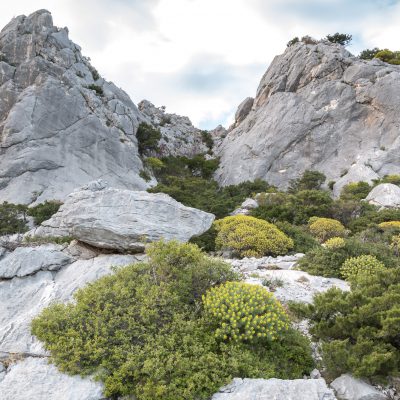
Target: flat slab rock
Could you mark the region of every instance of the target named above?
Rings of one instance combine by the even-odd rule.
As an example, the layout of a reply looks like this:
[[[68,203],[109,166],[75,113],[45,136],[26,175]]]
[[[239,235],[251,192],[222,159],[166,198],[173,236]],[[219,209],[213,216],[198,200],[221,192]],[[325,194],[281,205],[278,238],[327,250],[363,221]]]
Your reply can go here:
[[[35,230],[28,233],[29,235],[44,236],[71,236],[83,242],[100,248],[135,251],[139,252],[143,251],[146,243],[162,239],[169,240],[175,239],[184,242],[188,241],[191,237],[199,235],[209,229],[215,217],[211,214],[185,206],[165,194],[160,193],[154,194],[141,191],[133,191],[109,188],[106,182],[100,180],[91,183],[85,187],[70,194],[57,213]]]
[[[311,275],[305,272],[296,270],[266,270],[257,272],[258,277],[250,276],[245,281],[252,284],[262,285],[269,289],[268,283],[272,284],[274,294],[277,299],[284,303],[289,301],[293,301],[307,303],[312,303],[314,295],[324,292],[333,287],[346,291],[350,290],[348,283],[342,280],[334,278],[328,278]]]
[[[105,398],[102,393],[103,387],[101,384],[90,379],[83,379],[78,376],[70,376],[60,373],[54,365],[48,364],[47,359],[28,357],[22,361],[10,366],[4,377],[0,382],[0,392],[2,400],[25,400],[29,399],[36,400],[100,400]]]
[[[375,205],[382,208],[400,208],[400,187],[396,185],[387,183],[378,185],[374,188],[371,191],[368,195],[365,200],[369,202],[370,204]]]
[[[337,400],[332,390],[328,388],[324,379],[300,379],[294,380],[266,379],[245,379],[235,378],[231,384],[223,388],[211,398],[214,400]]]
[[[42,246],[32,247],[20,247],[0,259],[0,279],[4,279],[16,277],[23,277],[37,272],[40,270],[47,270],[52,271],[60,269],[63,266],[72,262],[72,258],[68,255],[62,252],[63,247],[55,244],[47,244]]]

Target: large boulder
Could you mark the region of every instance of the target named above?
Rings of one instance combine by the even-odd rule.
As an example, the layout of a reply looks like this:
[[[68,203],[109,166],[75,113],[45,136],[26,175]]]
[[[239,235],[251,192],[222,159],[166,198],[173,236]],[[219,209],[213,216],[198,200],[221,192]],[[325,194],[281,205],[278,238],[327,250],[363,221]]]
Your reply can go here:
[[[328,388],[324,379],[300,379],[292,380],[270,379],[245,379],[235,378],[231,384],[223,388],[216,394],[212,398],[212,400],[257,400],[261,399],[286,400],[336,400],[332,390]]]
[[[330,386],[335,390],[337,398],[340,400],[389,400],[386,396],[378,390],[366,382],[360,379],[355,378],[348,374],[344,374],[339,377],[332,382]]]
[[[296,43],[274,59],[260,82],[252,108],[240,124],[230,131],[218,149],[221,161],[215,177],[222,185],[237,184],[246,180],[263,179],[280,188],[287,188],[290,180],[298,178],[306,170],[322,171],[327,177],[327,181],[352,181],[355,175],[364,180],[387,174],[400,173],[400,142],[399,135],[400,115],[398,111],[400,102],[400,66],[387,64],[377,59],[367,61],[354,57],[343,46],[325,41],[313,43],[309,42]],[[340,193],[340,183],[334,188]],[[345,177],[349,173],[354,176]]]
[[[373,188],[366,198],[365,200],[371,204],[377,206],[381,208],[400,208],[400,187],[396,185],[388,183],[380,184]]]
[[[24,360],[10,366],[7,371],[4,378],[0,383],[0,392],[2,400],[25,400],[29,399],[36,400],[98,400],[105,399],[102,393],[103,385],[90,379],[83,379],[78,376],[72,376],[61,374],[54,365],[48,364],[47,359],[29,357]]]
[[[127,94],[111,82],[105,81],[90,64],[88,59],[81,54],[80,47],[68,39],[68,29],[55,27],[50,13],[44,9],[27,16],[17,16],[0,32],[0,202],[6,201],[27,204],[52,199],[63,200],[75,188],[101,177],[108,180],[113,187],[140,190],[149,186],[138,174],[143,166],[138,154],[136,131],[140,121],[145,120]]]
[[[56,214],[42,224],[42,226],[29,233],[38,236],[71,236],[83,242],[99,248],[134,251],[138,252],[143,251],[146,243],[162,239],[169,240],[174,239],[184,242],[193,237],[201,234],[209,229],[214,219],[214,215],[192,208],[184,206],[166,194],[159,193],[155,194],[139,191],[133,191],[109,188],[104,182],[93,182],[86,187],[71,194]]]

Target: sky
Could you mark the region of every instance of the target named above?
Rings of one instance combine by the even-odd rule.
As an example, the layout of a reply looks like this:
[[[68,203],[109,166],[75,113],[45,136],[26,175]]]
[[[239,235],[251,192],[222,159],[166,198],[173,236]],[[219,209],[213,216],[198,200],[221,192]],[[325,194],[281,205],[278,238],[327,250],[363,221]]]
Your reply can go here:
[[[0,25],[4,26],[14,16],[25,14],[44,8],[51,12],[56,26],[69,28],[70,38],[81,46],[83,55],[90,57],[92,64],[105,79],[112,81],[127,92],[136,104],[143,99],[148,99],[157,106],[166,106],[167,112],[189,116],[195,126],[205,129],[211,129],[221,124],[227,127],[231,124],[237,107],[244,98],[255,95],[259,81],[274,57],[285,50],[287,42],[295,36],[309,35],[318,39],[336,32],[353,34],[353,42],[347,49],[356,55],[365,48],[379,47],[400,50],[400,0],[33,0],[2,0],[0,4]]]

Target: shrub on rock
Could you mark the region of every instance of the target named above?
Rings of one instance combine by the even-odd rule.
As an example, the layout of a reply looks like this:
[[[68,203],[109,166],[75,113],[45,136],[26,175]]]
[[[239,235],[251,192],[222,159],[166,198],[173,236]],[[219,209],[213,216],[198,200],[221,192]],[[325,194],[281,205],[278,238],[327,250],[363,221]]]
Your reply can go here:
[[[46,201],[33,207],[29,208],[28,209],[27,213],[28,215],[33,217],[36,225],[40,225],[43,221],[50,219],[52,215],[56,213],[62,204],[61,202],[54,200],[50,201]]]
[[[309,229],[312,235],[317,238],[321,242],[323,242],[330,238],[338,236],[343,236],[346,234],[346,230],[344,226],[339,221],[329,218],[320,218],[314,217],[309,220]]]
[[[218,232],[216,239],[216,247],[225,250],[231,250],[238,255],[242,257],[260,257],[266,255],[275,255],[286,254],[289,249],[293,248],[293,240],[287,236],[274,225],[263,220],[248,216],[240,215],[235,216],[230,216],[220,220],[215,221],[215,226]]]
[[[266,338],[273,341],[289,328],[288,318],[281,304],[276,300],[272,294],[262,287],[240,282],[228,282],[225,284],[217,287],[211,288],[203,298],[205,314],[216,327],[215,334],[218,339],[227,340],[251,342],[260,338]]]

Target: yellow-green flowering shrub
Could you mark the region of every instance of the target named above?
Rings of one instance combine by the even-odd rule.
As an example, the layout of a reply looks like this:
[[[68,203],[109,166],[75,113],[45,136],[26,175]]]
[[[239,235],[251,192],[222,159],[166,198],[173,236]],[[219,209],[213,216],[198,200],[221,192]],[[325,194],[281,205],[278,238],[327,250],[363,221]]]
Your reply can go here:
[[[398,257],[400,250],[400,235],[394,235],[392,238],[390,246],[391,248],[395,253]]]
[[[341,222],[334,219],[328,218],[322,218],[312,217],[309,221],[309,229],[312,235],[317,238],[320,242],[324,242],[328,239],[334,237],[338,237],[345,236],[346,232],[345,227],[341,223]]]
[[[379,227],[382,229],[389,229],[396,228],[400,229],[400,221],[387,221],[379,224]]]
[[[341,275],[347,280],[354,280],[360,273],[370,275],[371,275],[385,268],[385,265],[381,262],[375,257],[370,255],[362,255],[358,257],[353,257],[348,259],[342,264],[341,269]]]
[[[245,341],[251,341],[262,338],[265,338],[272,341],[279,338],[280,334],[289,328],[289,320],[282,306],[275,298],[272,294],[262,287],[241,282],[228,282],[222,285],[210,289],[203,298],[203,302],[206,316],[216,325],[216,329],[215,334],[217,338],[222,340]]]
[[[324,245],[327,249],[333,250],[343,248],[345,245],[345,241],[343,238],[339,237],[332,237],[325,242]]]
[[[265,255],[279,255],[286,254],[294,245],[293,240],[287,236],[274,225],[264,220],[249,216],[239,215],[235,216],[230,216],[220,220],[215,221],[215,227],[217,231],[216,243],[216,247],[220,249],[232,250],[238,255],[242,257],[261,257]]]

